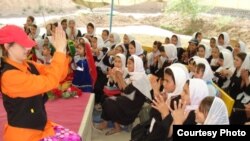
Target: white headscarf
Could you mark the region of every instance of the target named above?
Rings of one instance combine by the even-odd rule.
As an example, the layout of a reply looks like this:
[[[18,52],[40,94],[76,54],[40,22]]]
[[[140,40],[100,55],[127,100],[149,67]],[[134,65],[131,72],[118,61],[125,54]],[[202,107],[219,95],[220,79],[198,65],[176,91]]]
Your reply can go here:
[[[229,123],[228,112],[225,104],[220,98],[216,97],[214,97],[214,99],[207,116],[205,121],[204,124],[205,125],[229,125]]]
[[[143,54],[144,51],[142,47],[141,43],[137,42],[139,41],[133,40],[135,43],[135,48],[136,50],[135,55],[139,56],[139,55]]]
[[[212,79],[214,76],[213,72],[208,62],[205,58],[201,58],[197,56],[195,56],[194,58],[193,56],[194,62],[195,60],[196,65],[200,63],[203,63],[205,66],[205,70],[203,76],[203,78],[201,78],[205,81],[212,81]]]
[[[115,42],[110,45],[111,46],[117,44],[121,42],[120,37],[118,33],[112,33],[109,35],[113,35],[114,41]]]
[[[91,22],[89,22],[86,26],[87,29],[87,25],[90,23],[93,24],[94,28],[93,32],[91,33],[85,33],[85,35],[94,36],[95,36],[96,28],[95,24]]]
[[[181,39],[177,34],[173,34],[171,37],[171,38],[175,35],[177,38],[177,44],[175,45],[177,48],[181,48],[182,44],[181,43]]]
[[[126,66],[126,58],[124,54],[119,53],[115,55],[120,58],[122,62],[122,70],[125,70]]]
[[[220,35],[222,34],[224,37],[224,44],[222,46],[225,48],[230,45],[230,38],[227,32],[222,32]],[[218,39],[219,41],[219,38]]]
[[[205,48],[205,58],[209,58],[211,55],[211,48],[206,45],[207,44],[201,43],[198,45],[203,45]]]
[[[84,40],[84,42],[89,44],[90,45],[91,45],[88,39],[84,37],[80,37]]]
[[[136,88],[144,95],[151,100],[152,100],[152,99],[150,92],[151,88],[152,90],[150,82],[146,74],[143,66],[143,62],[141,58],[136,55],[130,55],[133,57],[134,61],[134,72],[129,72],[130,78],[131,82],[132,80],[132,85]]]
[[[245,69],[249,71],[250,71],[250,54],[248,53],[246,53],[246,57],[241,66],[237,73],[237,77],[240,77],[241,74],[241,70]]]
[[[211,37],[210,40],[213,39],[215,40],[215,45],[218,46],[218,42],[217,37]],[[212,47],[210,46],[209,44],[210,48]]]
[[[124,34],[128,36],[129,42],[132,42],[130,41],[135,40],[134,36],[133,36],[130,34]]]
[[[210,94],[209,93],[207,85],[204,80],[193,78],[195,79],[190,79],[189,82],[189,89],[190,101],[190,105],[187,105],[185,110],[187,111],[196,110],[199,106],[200,102],[206,97]]]
[[[246,52],[246,46],[244,42],[243,41],[239,41],[240,48],[240,52]]]
[[[164,44],[163,47],[164,45],[164,49],[168,59],[169,60],[173,61],[173,60],[177,59],[177,49],[175,45],[173,44]]]
[[[172,97],[180,95],[186,82],[188,79],[188,78],[185,72],[181,67],[177,66],[172,66],[172,65],[170,66],[166,68],[165,68],[164,72],[165,74],[165,70],[168,68],[171,69],[171,70],[173,73],[175,81],[175,90],[171,93],[167,93],[167,101],[170,105],[171,97]]]
[[[186,78],[189,79],[190,78],[189,73],[189,72],[186,66],[181,63],[175,63],[171,64],[171,66],[178,67],[182,68],[184,71],[186,75]]]
[[[93,36],[97,38],[97,48],[101,48],[104,47],[104,43],[102,38],[99,36]]]
[[[66,32],[66,33],[70,39],[74,39],[72,38],[70,37],[72,36],[71,33],[72,32],[71,28],[67,27]],[[78,30],[75,26],[74,28],[74,38],[76,37],[78,33]],[[68,24],[70,22],[74,22],[75,24],[75,20],[71,19],[72,20],[69,20]]]
[[[123,53],[124,55],[127,54],[127,50],[124,45],[123,43],[120,43],[116,44],[115,48],[118,48],[116,47],[121,46],[123,48],[124,52]]]
[[[233,60],[234,60],[233,57],[232,53],[228,50],[227,49],[223,49],[221,52],[223,56],[224,60],[223,65],[219,67],[216,71],[217,72],[221,70],[222,69],[226,69],[234,67]]]

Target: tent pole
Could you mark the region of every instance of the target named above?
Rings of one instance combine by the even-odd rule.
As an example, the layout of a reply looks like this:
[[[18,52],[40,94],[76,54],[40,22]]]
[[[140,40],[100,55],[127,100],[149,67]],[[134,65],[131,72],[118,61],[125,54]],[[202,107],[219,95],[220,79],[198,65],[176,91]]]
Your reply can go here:
[[[109,31],[111,34],[112,28],[112,24],[113,16],[113,12],[114,0],[112,0],[111,6],[110,17],[110,24]]]

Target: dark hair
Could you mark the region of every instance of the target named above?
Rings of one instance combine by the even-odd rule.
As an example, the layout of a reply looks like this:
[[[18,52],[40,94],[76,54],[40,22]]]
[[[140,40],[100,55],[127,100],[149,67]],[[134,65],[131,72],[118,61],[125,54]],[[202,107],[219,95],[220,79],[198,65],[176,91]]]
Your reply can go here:
[[[128,44],[132,44],[136,49],[136,45],[134,40],[133,40]]]
[[[197,71],[202,71],[204,73],[206,68],[205,64],[201,63],[199,63],[196,67]]]
[[[82,47],[84,50],[84,57],[86,55],[85,48],[85,44],[84,43],[80,43],[76,46],[79,47],[79,46]]]
[[[220,34],[218,38],[218,39],[221,38],[224,40],[224,35],[222,34]]]
[[[33,16],[32,16],[28,16],[27,18],[31,20],[33,23],[35,19]]]
[[[164,74],[170,75],[172,79],[174,82],[175,84],[175,78],[173,72],[170,68],[166,68],[164,71]]]
[[[215,98],[214,96],[208,96],[204,98],[201,102],[199,106],[199,111],[202,112],[206,117],[210,109]]]
[[[122,52],[125,52],[123,47],[121,46],[123,45],[119,45],[116,47],[120,47],[122,50]]]
[[[237,58],[238,56],[242,61],[242,63],[245,59],[247,55],[246,53],[242,52],[241,52],[237,54]]]
[[[67,19],[63,19],[61,22],[61,24],[66,22],[67,24]]]
[[[37,29],[37,25],[36,24],[32,24],[31,26]]]
[[[164,46],[162,46],[157,49],[161,52],[165,52]]]
[[[158,50],[159,50],[159,49],[162,45],[163,44],[159,41],[154,41],[153,45],[156,45]]]
[[[45,47],[49,48],[49,44],[43,44],[43,47]]]
[[[195,39],[197,39],[198,36],[203,34],[201,32],[197,32],[195,35]]]
[[[222,53],[220,51],[219,58],[224,60],[224,57]]]
[[[90,26],[94,29],[94,27],[93,23],[89,23],[88,22],[87,27]]]
[[[215,43],[216,41],[217,40],[213,37],[209,39],[211,40],[209,41],[214,40]]]
[[[56,22],[52,24],[56,27],[58,27],[58,23]]]
[[[196,63],[193,58],[191,58],[188,60],[188,64],[196,65]]]
[[[204,48],[202,49],[206,50],[205,46],[203,44],[199,44],[201,45],[198,45],[197,52],[199,49],[200,48]]]
[[[177,35],[172,35],[171,39],[172,38],[176,38],[178,42],[178,38]]]
[[[226,49],[228,49],[231,53],[233,50],[231,46],[227,46]]]
[[[107,34],[108,36],[109,34],[109,30],[105,29],[101,32],[106,32]]]

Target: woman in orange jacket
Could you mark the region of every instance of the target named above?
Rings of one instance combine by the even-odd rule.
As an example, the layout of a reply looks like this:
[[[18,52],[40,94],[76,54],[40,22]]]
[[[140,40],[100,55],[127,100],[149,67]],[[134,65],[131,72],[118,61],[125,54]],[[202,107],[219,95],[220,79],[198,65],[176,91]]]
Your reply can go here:
[[[6,25],[0,29],[0,45],[2,45],[7,53],[7,57],[1,62],[1,88],[4,107],[7,113],[8,124],[5,126],[4,133],[4,141],[31,141],[60,140],[65,140],[80,141],[81,139],[79,135],[48,120],[45,108],[45,103],[48,98],[44,93],[58,86],[60,81],[64,79],[68,70],[68,60],[66,57],[66,38],[62,27],[57,27],[54,37],[54,44],[56,51],[50,65],[44,65],[33,62],[26,61],[27,53],[36,43],[30,39],[28,37],[22,29],[13,25]]]

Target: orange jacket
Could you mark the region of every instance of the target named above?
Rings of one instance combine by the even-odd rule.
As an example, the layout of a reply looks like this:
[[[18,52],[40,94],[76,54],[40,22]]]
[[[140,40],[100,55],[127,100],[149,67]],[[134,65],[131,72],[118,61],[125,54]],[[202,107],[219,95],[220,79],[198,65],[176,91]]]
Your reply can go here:
[[[36,75],[32,74],[28,71],[28,65],[26,61],[21,64],[15,62],[10,59],[6,59],[6,62],[14,66],[20,70],[11,70],[7,71],[2,75],[1,80],[1,88],[3,93],[13,98],[20,97],[24,98],[33,96],[41,94],[46,92],[54,88],[58,87],[60,81],[62,81],[66,77],[68,70],[68,65],[69,61],[66,57],[66,55],[58,52],[55,52],[54,56],[50,65],[45,65],[39,64],[32,62],[40,73],[40,75]],[[4,141],[37,141],[44,137],[54,135],[53,127],[55,124],[49,121],[48,121],[44,130],[44,131],[29,129],[23,128],[19,128],[8,125],[5,126],[4,133]]]

